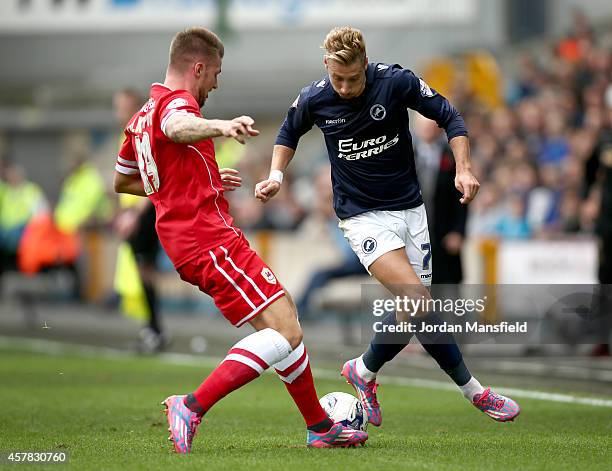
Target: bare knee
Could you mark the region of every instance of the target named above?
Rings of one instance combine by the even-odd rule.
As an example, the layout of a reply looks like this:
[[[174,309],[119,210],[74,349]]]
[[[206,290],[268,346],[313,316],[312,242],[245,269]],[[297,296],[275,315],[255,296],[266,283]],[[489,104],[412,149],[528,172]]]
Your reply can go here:
[[[303,333],[298,320],[296,308],[290,298],[283,297],[265,310],[258,316],[249,323],[257,330],[261,330],[265,328],[271,328],[281,334],[289,343],[292,349],[298,348],[303,338]]]
[[[301,327],[296,321],[295,324],[289,327],[284,333],[282,331],[281,333],[287,340],[291,346],[292,349],[296,349],[302,342],[303,338],[303,333]]]

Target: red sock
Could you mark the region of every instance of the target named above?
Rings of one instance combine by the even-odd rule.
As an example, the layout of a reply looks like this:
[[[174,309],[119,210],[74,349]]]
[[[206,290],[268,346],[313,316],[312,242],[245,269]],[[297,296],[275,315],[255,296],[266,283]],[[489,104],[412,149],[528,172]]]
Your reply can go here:
[[[206,379],[196,390],[193,395],[199,406],[197,412],[203,415],[206,412],[217,402],[231,392],[243,386],[258,377],[259,373],[251,367],[237,361],[227,360],[221,363]]]
[[[333,424],[321,406],[318,399],[310,366],[307,352],[302,343],[286,359],[274,365],[276,371],[285,384],[289,392],[301,413],[305,421],[308,428],[317,429],[316,432],[327,431]]]
[[[187,395],[185,405],[198,414],[203,415],[218,401],[233,391],[243,386],[256,378],[267,368],[287,356],[290,346],[286,339],[277,332],[271,329],[265,329],[249,336],[237,343],[229,352],[223,361],[205,380],[194,393]]]

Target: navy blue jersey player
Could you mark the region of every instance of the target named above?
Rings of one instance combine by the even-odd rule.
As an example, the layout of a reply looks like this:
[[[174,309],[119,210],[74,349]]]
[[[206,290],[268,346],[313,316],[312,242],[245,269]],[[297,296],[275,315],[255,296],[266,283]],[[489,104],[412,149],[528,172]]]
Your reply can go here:
[[[412,140],[409,130],[408,108],[415,110],[445,129],[456,163],[455,183],[461,203],[468,204],[478,192],[479,184],[471,171],[467,133],[463,119],[452,105],[412,72],[398,65],[368,62],[362,32],[351,27],[333,28],[324,41],[326,76],[303,88],[291,106],[279,132],[274,148],[270,176],[255,187],[256,197],[265,203],[279,191],[284,171],[293,157],[300,138],[315,125],[322,130],[331,163],[335,210],[346,238],[366,269],[395,296],[430,300],[428,287],[431,283],[431,250],[426,215],[415,168]],[[409,333],[390,343],[388,334],[398,322],[411,321],[419,341],[457,385],[471,403],[497,421],[512,421],[520,412],[517,402],[483,387],[470,373],[451,333],[441,333],[433,337],[419,331],[434,329],[443,322],[438,314],[421,309],[417,312],[397,311],[386,317],[364,355],[345,363],[341,373],[355,389],[373,425],[381,425],[382,417],[376,395],[376,374],[385,363],[395,357],[411,339]]]

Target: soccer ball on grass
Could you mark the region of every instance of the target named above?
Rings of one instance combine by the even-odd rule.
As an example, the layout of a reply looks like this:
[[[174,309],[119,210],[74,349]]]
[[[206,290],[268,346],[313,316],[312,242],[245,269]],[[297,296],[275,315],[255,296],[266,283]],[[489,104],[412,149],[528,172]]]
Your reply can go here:
[[[332,392],[322,397],[319,401],[322,407],[334,423],[340,422],[344,425],[357,430],[366,430],[368,422],[367,413],[358,399],[353,395],[342,392]]]

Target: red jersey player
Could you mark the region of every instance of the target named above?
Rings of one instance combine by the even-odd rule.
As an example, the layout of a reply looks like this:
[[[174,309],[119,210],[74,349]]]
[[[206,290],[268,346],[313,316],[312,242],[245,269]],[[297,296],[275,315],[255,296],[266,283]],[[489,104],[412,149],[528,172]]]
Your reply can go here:
[[[252,118],[243,116],[230,120],[211,120],[202,118],[200,111],[210,91],[216,89],[224,51],[223,45],[215,34],[203,28],[190,28],[176,34],[171,44],[169,62],[164,83],[153,83],[148,101],[125,127],[125,140],[116,162],[115,191],[149,197],[155,206],[159,239],[182,279],[197,286],[212,297],[223,315],[236,327],[249,323],[256,330],[232,347],[223,361],[192,394],[171,396],[163,401],[175,450],[180,453],[190,453],[193,438],[203,415],[220,399],[256,378],[268,367],[274,366],[303,416],[307,427],[307,445],[314,447],[350,446],[366,442],[368,433],[353,430],[331,421],[319,404],[295,306],[271,270],[249,246],[241,231],[235,227],[223,194],[223,184],[216,161],[212,137],[232,137],[243,144],[249,136],[259,135]]]

